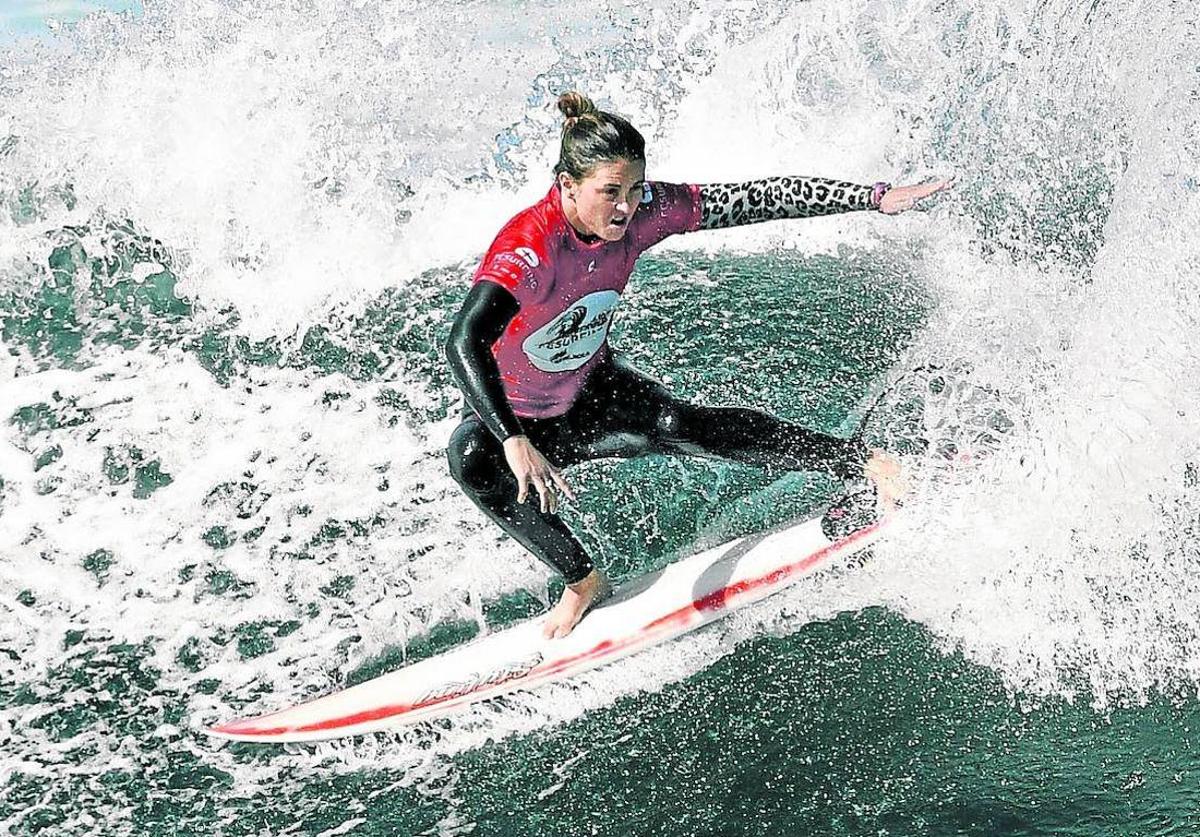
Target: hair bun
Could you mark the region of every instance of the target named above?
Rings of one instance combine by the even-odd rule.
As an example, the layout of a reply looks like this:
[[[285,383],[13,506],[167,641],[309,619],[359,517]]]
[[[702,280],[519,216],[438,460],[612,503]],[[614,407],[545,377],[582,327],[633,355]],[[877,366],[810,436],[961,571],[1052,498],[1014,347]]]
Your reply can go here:
[[[589,98],[577,91],[569,91],[560,95],[556,106],[569,122],[585,115],[597,112],[597,108]]]

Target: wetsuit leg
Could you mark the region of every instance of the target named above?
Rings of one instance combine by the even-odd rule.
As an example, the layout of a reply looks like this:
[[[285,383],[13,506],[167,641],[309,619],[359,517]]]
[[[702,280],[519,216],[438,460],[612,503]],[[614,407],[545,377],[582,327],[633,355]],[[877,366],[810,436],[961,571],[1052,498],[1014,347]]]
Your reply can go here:
[[[635,455],[646,452],[659,452],[727,459],[761,466],[797,470],[826,471],[846,480],[858,477],[869,452],[863,443],[855,439],[847,440],[820,433],[752,408],[712,407],[691,404],[673,396],[661,383],[641,372],[617,355],[610,363],[598,369],[571,418],[589,432],[585,436],[594,455]]]
[[[839,439],[784,421],[755,409],[697,406],[675,398],[663,385],[616,356],[593,372],[574,407],[563,417],[543,420],[521,419],[531,443],[559,469],[594,458],[636,456],[648,453],[697,455],[796,470],[826,470],[846,479],[859,475],[867,453],[862,443]],[[451,473],[470,498],[507,533],[570,583],[583,580],[595,565],[558,515],[542,512],[535,497],[524,504],[517,503],[517,483],[503,455],[502,445],[476,415],[470,413],[452,435],[448,450]]]
[[[475,504],[508,534],[571,584],[581,581],[595,568],[582,546],[557,514],[543,513],[536,492],[523,504],[517,502],[518,486],[504,456],[502,444],[475,414],[467,416],[451,436],[448,451],[451,474]],[[524,430],[535,447],[555,466],[561,468],[578,461],[583,452],[574,442],[566,421],[562,419],[533,420],[523,419]]]

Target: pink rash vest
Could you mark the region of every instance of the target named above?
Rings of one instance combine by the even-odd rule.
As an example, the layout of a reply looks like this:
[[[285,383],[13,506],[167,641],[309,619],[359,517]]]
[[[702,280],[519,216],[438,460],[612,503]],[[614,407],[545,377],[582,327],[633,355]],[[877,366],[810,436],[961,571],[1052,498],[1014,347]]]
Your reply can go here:
[[[564,215],[557,181],[540,202],[517,214],[500,231],[474,275],[474,281],[492,281],[512,293],[520,308],[492,348],[506,397],[518,417],[548,418],[564,414],[572,406],[592,369],[608,357],[607,338],[614,311],[638,257],[645,250],[673,234],[697,230],[701,222],[700,186],[646,181],[640,203],[630,219],[622,240],[585,242]]]

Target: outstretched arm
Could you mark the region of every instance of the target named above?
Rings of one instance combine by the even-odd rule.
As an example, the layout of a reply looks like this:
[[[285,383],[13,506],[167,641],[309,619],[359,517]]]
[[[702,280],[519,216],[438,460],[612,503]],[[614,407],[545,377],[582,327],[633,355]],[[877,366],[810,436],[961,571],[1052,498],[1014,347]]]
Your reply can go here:
[[[700,190],[702,205],[701,229],[716,229],[782,219],[811,217],[872,208],[878,206],[878,197],[872,205],[874,187],[814,177],[784,176],[737,183],[701,185]]]
[[[953,179],[936,180],[925,184],[892,188],[890,184],[880,182],[869,186],[817,177],[783,176],[730,184],[707,184],[699,187],[702,206],[701,229],[716,229],[782,219],[811,217],[860,210],[877,209],[887,214],[896,214],[912,207],[917,201],[950,186]]]

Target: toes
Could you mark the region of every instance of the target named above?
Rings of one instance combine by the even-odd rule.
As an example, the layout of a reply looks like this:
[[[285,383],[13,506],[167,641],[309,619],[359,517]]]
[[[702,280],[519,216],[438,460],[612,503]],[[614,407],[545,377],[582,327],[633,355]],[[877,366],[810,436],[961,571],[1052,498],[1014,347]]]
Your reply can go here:
[[[562,627],[561,619],[557,618],[557,614],[551,613],[544,623],[542,631],[544,638],[551,639],[557,638],[558,634]]]

